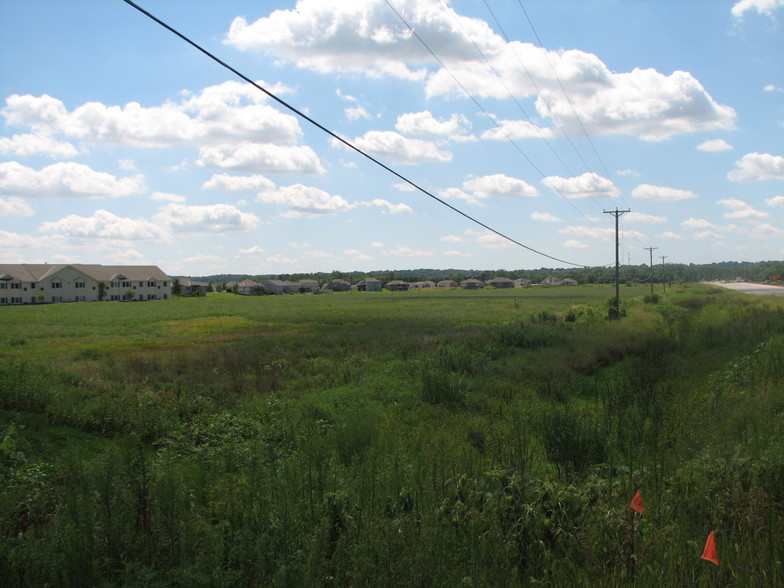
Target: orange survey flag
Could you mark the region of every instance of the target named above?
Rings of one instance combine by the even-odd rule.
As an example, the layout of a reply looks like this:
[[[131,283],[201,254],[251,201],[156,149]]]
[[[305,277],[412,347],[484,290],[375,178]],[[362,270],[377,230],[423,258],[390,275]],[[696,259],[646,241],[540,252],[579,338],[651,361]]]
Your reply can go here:
[[[719,565],[718,555],[715,543],[715,532],[710,532],[707,539],[702,557],[703,560],[709,561],[715,564],[715,565]]]
[[[645,507],[643,499],[639,490],[638,490],[630,503],[629,508],[643,515]]]

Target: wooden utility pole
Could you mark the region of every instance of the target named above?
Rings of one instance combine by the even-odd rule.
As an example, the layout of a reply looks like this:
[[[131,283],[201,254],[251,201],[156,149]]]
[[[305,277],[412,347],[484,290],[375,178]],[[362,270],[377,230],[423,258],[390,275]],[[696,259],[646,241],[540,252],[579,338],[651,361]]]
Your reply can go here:
[[[629,210],[619,210],[616,206],[616,209],[610,211],[604,210],[604,214],[612,214],[615,218],[615,286],[615,317],[612,318],[620,318],[620,304],[619,281],[619,270],[620,266],[619,259],[619,222],[618,220],[621,215],[631,211]]]
[[[662,279],[663,291],[666,291],[666,287],[665,268],[665,259],[669,256],[658,256],[661,258],[662,262],[662,268],[663,266],[662,273]]]
[[[659,248],[657,247],[647,247],[649,248],[644,248],[649,251],[650,255],[650,265],[651,273],[650,280],[651,294],[655,293],[654,292],[653,279],[653,257],[652,253],[654,249],[655,250]]]

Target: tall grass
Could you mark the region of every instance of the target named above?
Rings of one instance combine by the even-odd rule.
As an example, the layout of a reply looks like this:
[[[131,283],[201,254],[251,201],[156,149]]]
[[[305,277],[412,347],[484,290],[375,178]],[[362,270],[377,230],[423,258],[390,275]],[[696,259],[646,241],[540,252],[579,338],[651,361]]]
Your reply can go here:
[[[777,424],[783,414],[784,324],[781,305],[690,285],[648,303],[625,292],[625,316],[616,322],[603,319],[608,288],[524,291],[514,306],[497,291],[477,294],[382,293],[245,299],[228,295],[162,305],[115,305],[120,315],[110,327],[75,304],[18,309],[26,327],[0,316],[9,336],[0,358],[0,575],[7,586],[299,586],[726,585],[781,586],[784,530],[784,436]],[[709,531],[716,531],[721,561],[718,568],[698,558]],[[632,515],[627,506],[636,489],[645,495],[645,515]]]

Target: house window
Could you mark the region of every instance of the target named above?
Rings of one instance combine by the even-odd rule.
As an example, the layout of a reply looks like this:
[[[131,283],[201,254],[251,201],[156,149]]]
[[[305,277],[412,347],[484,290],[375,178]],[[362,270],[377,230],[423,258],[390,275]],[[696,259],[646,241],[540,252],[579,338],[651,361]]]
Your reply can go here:
[[[22,302],[22,298],[20,297],[12,297],[11,300],[11,304],[21,304]]]
[[[121,297],[122,296],[113,294],[110,298],[111,301],[120,301],[121,299]]]
[[[147,287],[155,287],[156,283],[155,281],[148,281],[147,283]]]
[[[8,299],[6,298],[0,298],[0,304],[8,304]]]
[[[131,282],[129,281],[125,281],[123,282],[122,283],[122,287],[128,288],[131,287]]]
[[[8,288],[8,284],[5,282],[0,282],[0,289],[6,289]]]
[[[85,288],[85,283],[84,281],[80,279],[81,280],[77,280],[74,285],[76,289]]]
[[[62,287],[62,282],[58,281],[54,281],[51,283],[51,287],[54,289],[61,289]]]
[[[21,283],[19,282],[13,282],[10,284],[11,288],[12,289],[21,289]]]
[[[52,296],[50,300],[54,303],[62,302],[62,296]]]
[[[144,287],[144,282],[140,281],[139,283],[139,287]]]

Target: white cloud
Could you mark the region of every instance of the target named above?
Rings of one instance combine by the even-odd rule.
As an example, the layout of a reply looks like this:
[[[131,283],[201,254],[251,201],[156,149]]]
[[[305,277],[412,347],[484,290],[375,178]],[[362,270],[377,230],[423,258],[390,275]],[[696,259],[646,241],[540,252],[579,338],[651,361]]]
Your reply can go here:
[[[200,156],[196,163],[203,166],[250,172],[265,172],[315,174],[322,174],[324,170],[315,152],[309,146],[301,146],[279,145],[268,143],[239,142],[241,143],[211,146],[200,149]]]
[[[772,84],[766,84],[768,85],[764,86],[763,91],[768,92],[784,92],[784,88],[778,87]]]
[[[16,197],[11,197],[9,198],[0,198],[0,216],[27,216],[29,217],[34,215],[34,211],[22,198]]]
[[[724,237],[722,235],[711,230],[704,231],[698,232],[694,234],[695,238],[700,240],[713,239],[720,239]]]
[[[751,234],[752,238],[761,239],[776,239],[784,237],[784,230],[778,227],[765,223],[757,223],[752,229]]]
[[[155,192],[150,195],[151,200],[156,201],[166,201],[170,202],[183,203],[187,201],[187,199],[185,196],[168,193],[160,192]]]
[[[613,198],[619,196],[620,192],[612,181],[595,173],[591,172],[574,177],[566,178],[558,176],[549,176],[544,178],[542,182],[544,184],[552,190],[567,198],[602,197],[606,197]]]
[[[0,153],[5,154],[9,154],[19,157],[30,157],[36,155],[45,155],[54,158],[64,159],[78,155],[78,150],[70,143],[57,140],[45,133],[35,133],[31,134],[23,134],[15,135],[10,138],[6,137],[0,137]]]
[[[716,203],[730,210],[732,212],[724,213],[723,218],[736,219],[765,218],[769,216],[768,213],[754,209],[750,204],[738,199],[720,199]]]
[[[714,139],[705,141],[699,145],[698,145],[697,149],[702,151],[709,152],[718,152],[730,150],[733,148],[728,142],[723,139]]]
[[[447,235],[440,238],[439,241],[443,242],[452,243],[460,243],[464,241],[461,237],[453,235]]]
[[[353,249],[343,251],[343,255],[352,260],[357,261],[372,261],[374,258],[358,250]]]
[[[399,0],[394,6],[443,63],[449,63],[449,72],[443,68],[383,0],[356,2],[300,0],[293,10],[278,10],[249,24],[244,18],[234,19],[225,41],[240,50],[269,52],[283,61],[321,73],[351,72],[373,77],[392,77],[425,82],[425,97],[448,96],[465,97],[464,89],[473,96],[503,98],[541,95],[535,104],[540,117],[551,119],[555,116],[568,133],[580,134],[582,124],[590,134],[625,133],[647,140],[662,140],[681,133],[733,128],[735,113],[732,108],[717,104],[690,72],[676,71],[667,76],[652,69],[637,69],[624,73],[614,73],[595,55],[578,50],[548,51],[528,43],[506,42],[483,20],[458,15],[446,3],[426,0]],[[512,128],[509,121],[509,137],[539,135],[531,123]],[[565,97],[560,84],[570,88],[569,99]],[[530,72],[538,80],[532,85]]]
[[[393,215],[402,214],[409,214],[413,212],[410,206],[404,203],[395,204],[383,199],[376,198],[369,202],[363,203],[364,205],[382,208],[384,213]]]
[[[549,213],[533,212],[535,213],[531,213],[530,218],[533,220],[543,222],[549,222],[558,223],[563,221],[555,216]]]
[[[552,129],[537,126],[530,122],[525,120],[501,120],[496,122],[497,125],[481,134],[481,139],[492,140],[509,140],[514,141],[529,138],[550,138],[554,136]]]
[[[424,257],[432,255],[432,251],[415,250],[407,246],[399,245],[394,248],[388,252],[389,255],[405,257]]]
[[[238,250],[239,253],[245,255],[258,255],[264,253],[264,250],[260,246],[256,245],[251,247],[243,249]]]
[[[362,106],[356,106],[354,107],[346,108],[344,111],[348,120],[353,121],[361,119],[371,119],[372,115]]]
[[[141,175],[119,178],[107,173],[96,171],[85,165],[71,162],[55,163],[38,170],[13,162],[0,162],[0,194],[20,195],[37,198],[102,197],[123,197],[141,193],[144,189],[144,179]]]
[[[478,199],[486,199],[497,196],[510,197],[534,197],[538,195],[538,190],[523,180],[502,174],[492,174],[494,175],[481,176],[464,181],[462,185],[463,189],[472,194],[472,196]]]
[[[742,18],[747,11],[755,11],[760,14],[765,15],[772,18],[774,10],[784,7],[784,0],[741,0],[735,3],[731,10],[732,15],[737,18]]]
[[[171,239],[167,231],[158,225],[144,219],[134,219],[118,216],[106,210],[98,210],[90,217],[84,217],[72,214],[56,221],[43,223],[39,230],[45,233],[51,233],[70,238],[138,240],[167,241]]]
[[[643,224],[658,224],[668,221],[667,217],[634,212],[628,212],[625,218],[630,221]]]
[[[632,169],[626,169],[622,170],[618,170],[616,173],[617,175],[625,177],[626,176],[639,176],[640,174],[636,171]]]
[[[563,247],[574,249],[585,249],[589,247],[589,246],[576,240],[568,240],[563,243]]]
[[[686,238],[680,234],[669,231],[667,231],[661,234],[661,238],[665,239],[676,240],[685,240]]]
[[[509,240],[497,234],[487,230],[480,232],[468,229],[464,232],[470,236],[474,242],[479,244],[486,248],[490,249],[509,248],[515,246]]]
[[[285,217],[306,217],[343,212],[350,210],[353,206],[342,197],[338,195],[332,195],[318,188],[300,184],[296,184],[291,186],[281,187],[276,190],[260,192],[255,200],[262,203],[286,208]]]
[[[464,115],[460,114],[453,114],[448,120],[439,120],[434,117],[430,111],[424,111],[413,113],[406,113],[398,116],[395,127],[399,132],[410,135],[417,135],[435,138],[445,138],[464,135],[470,123]]]
[[[25,263],[29,258],[29,251],[40,245],[40,240],[30,235],[25,234],[13,233],[0,229],[0,248],[3,252],[3,258],[6,263]],[[16,262],[8,260],[8,252],[19,250],[25,250]]]
[[[692,217],[680,223],[682,227],[687,229],[694,230],[713,228],[716,226],[705,219],[698,219]]]
[[[692,191],[660,186],[656,186],[648,184],[641,184],[632,190],[632,196],[636,198],[666,202],[670,202],[696,198],[699,197]]]
[[[729,172],[727,176],[730,181],[740,182],[749,179],[759,180],[772,179],[784,179],[784,157],[770,154],[751,153],[745,155],[735,163],[737,169]]]
[[[204,233],[222,233],[228,231],[244,231],[254,229],[260,222],[258,217],[252,213],[243,212],[231,204],[218,204],[198,206],[191,206],[174,203],[165,205],[153,218],[156,222],[168,227],[174,232],[195,234]]]
[[[784,196],[774,196],[776,197],[769,198],[765,200],[766,204],[771,207],[784,207]]]
[[[211,178],[202,185],[202,189],[213,189],[231,191],[266,191],[275,189],[275,182],[262,175],[240,176],[228,174],[214,174]]]
[[[474,255],[470,253],[461,252],[456,250],[448,250],[450,251],[446,251],[442,254],[445,256],[454,257],[474,258]]]
[[[444,162],[451,161],[453,155],[448,151],[439,150],[435,143],[419,139],[407,138],[393,131],[370,131],[350,142],[365,152],[382,159],[386,162],[404,165],[408,165],[432,162]],[[335,139],[330,142],[336,147],[347,147]]]

